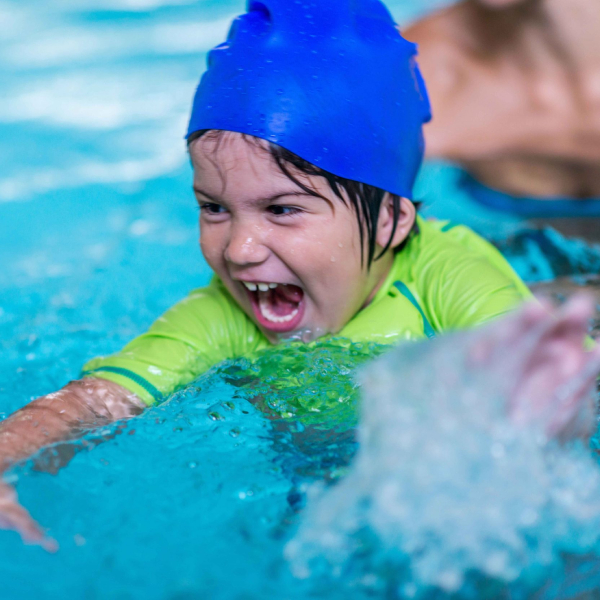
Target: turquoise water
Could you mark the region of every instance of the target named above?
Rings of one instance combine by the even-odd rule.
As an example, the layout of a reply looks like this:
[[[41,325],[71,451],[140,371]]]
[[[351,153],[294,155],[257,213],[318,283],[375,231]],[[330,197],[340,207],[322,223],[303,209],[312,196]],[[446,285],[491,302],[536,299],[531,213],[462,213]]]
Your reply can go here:
[[[55,390],[78,376],[82,363],[94,356],[114,352],[193,288],[205,284],[210,274],[198,250],[197,213],[190,190],[190,171],[182,138],[192,93],[203,67],[206,50],[223,39],[232,15],[243,11],[243,2],[227,0],[197,2],[149,0],[64,0],[47,3],[31,0],[0,0],[0,335],[0,419],[39,395]],[[53,557],[36,548],[23,546],[14,533],[0,533],[0,598],[172,599],[205,598],[330,598],[395,597],[394,576],[369,579],[298,578],[283,554],[302,518],[306,491],[314,482],[336,480],[346,473],[357,448],[358,390],[351,374],[379,349],[321,344],[309,349],[286,348],[267,353],[255,363],[240,361],[215,369],[164,405],[123,426],[115,426],[86,439],[85,443],[62,446],[11,473],[22,501],[59,542],[61,551]],[[515,266],[532,281],[597,270],[596,251],[548,232],[534,235],[517,227],[501,234]],[[423,194],[458,197],[450,170],[432,165],[423,173]],[[431,8],[435,3],[395,2],[390,7],[401,22]],[[76,454],[70,464],[56,474],[41,473],[39,467]],[[571,549],[591,552],[594,544],[572,541]],[[297,359],[282,372],[282,360],[293,354]],[[566,547],[550,543],[553,558]],[[528,589],[513,583],[492,589]],[[280,379],[294,383],[282,389]]]

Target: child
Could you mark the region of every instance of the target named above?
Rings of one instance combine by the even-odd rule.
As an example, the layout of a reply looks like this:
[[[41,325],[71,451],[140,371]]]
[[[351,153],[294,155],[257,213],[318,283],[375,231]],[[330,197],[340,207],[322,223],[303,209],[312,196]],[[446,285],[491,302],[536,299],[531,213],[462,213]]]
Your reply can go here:
[[[415,47],[401,38],[384,6],[376,0],[364,0],[351,12],[350,3],[336,2],[320,6],[318,20],[288,2],[250,3],[250,11],[234,23],[228,42],[211,51],[208,69],[197,91],[187,137],[194,171],[194,189],[200,208],[201,241],[204,257],[217,275],[208,288],[196,291],[117,355],[88,362],[84,373],[120,384],[150,406],[222,360],[252,353],[284,337],[297,336],[307,341],[326,334],[388,343],[434,335],[444,330],[473,326],[506,313],[530,294],[497,251],[466,229],[418,220],[411,198],[414,180],[423,155],[422,124],[431,117],[426,92],[414,59]],[[384,55],[386,64],[374,68]]]
[[[400,37],[386,8],[377,0],[323,3],[314,15],[289,0],[250,1],[249,12],[235,21],[228,40],[209,55],[209,67],[196,93],[188,135],[189,149],[194,170],[194,189],[200,208],[201,248],[216,275],[208,287],[196,291],[157,320],[150,330],[112,357],[95,359],[86,365],[83,378],[17,412],[0,426],[0,472],[48,444],[73,437],[80,430],[135,415],[225,359],[250,354],[288,337],[309,341],[327,335],[385,343],[432,338],[441,332],[478,325],[513,310],[531,295],[501,256],[488,244],[465,228],[419,219],[411,199],[413,183],[423,155],[422,124],[430,118],[426,92],[414,59],[415,47]],[[0,484],[0,526],[19,530],[25,539],[53,548],[5,484]],[[588,313],[579,312],[577,337]],[[550,329],[559,338],[561,329]]]

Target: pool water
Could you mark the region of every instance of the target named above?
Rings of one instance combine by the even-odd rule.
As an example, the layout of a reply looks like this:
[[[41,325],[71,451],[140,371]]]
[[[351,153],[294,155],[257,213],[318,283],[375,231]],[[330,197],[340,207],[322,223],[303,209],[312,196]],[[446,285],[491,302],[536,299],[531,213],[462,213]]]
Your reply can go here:
[[[599,531],[592,504],[578,496],[574,518],[553,512],[563,531],[546,536],[545,560],[527,551],[522,561],[509,554],[512,575],[501,568],[476,589],[466,578],[461,592],[424,577],[399,582],[397,563],[382,550],[336,555],[323,573],[302,570],[312,553],[302,545],[320,516],[339,506],[340,516],[352,512],[358,493],[348,492],[345,504],[330,503],[317,486],[356,481],[365,472],[355,466],[361,394],[354,373],[383,349],[329,342],[306,347],[290,345],[267,351],[254,361],[240,360],[218,366],[168,401],[134,420],[93,434],[81,442],[57,447],[10,473],[23,503],[61,545],[56,556],[21,544],[15,533],[0,532],[0,598],[171,599],[362,598],[444,593],[477,596],[482,589],[527,594],[548,579],[564,582],[564,554],[592,557],[574,564],[580,586],[549,588],[544,597],[574,597],[587,591],[594,580],[595,531]],[[191,176],[182,139],[191,98],[209,48],[224,39],[231,17],[245,8],[239,0],[62,0],[44,4],[33,0],[0,0],[0,159],[0,420],[36,397],[74,380],[89,357],[112,353],[149,326],[158,315],[211,277],[198,249],[197,210],[190,190]],[[600,259],[597,249],[549,231],[533,231],[521,223],[495,223],[494,235],[519,272],[530,281],[597,272]],[[429,212],[436,212],[435,196],[460,200],[451,166],[429,165],[423,172],[421,185]],[[589,481],[593,493],[597,474],[587,451],[572,447],[564,463],[580,475],[567,481]],[[442,2],[389,2],[400,23]],[[522,565],[540,568],[526,582],[513,574]],[[373,526],[372,514],[395,527],[402,519],[392,520],[384,509],[364,517]],[[381,453],[369,459],[380,482],[393,475],[377,468]],[[398,373],[387,390],[401,390],[406,373]],[[462,560],[460,573],[476,570],[481,564]],[[386,412],[375,403],[371,417],[379,423]],[[593,285],[590,279],[568,280],[568,286]],[[55,474],[46,472],[72,457],[70,464]],[[363,565],[365,557],[378,557],[376,567]],[[469,511],[468,498],[457,509]]]

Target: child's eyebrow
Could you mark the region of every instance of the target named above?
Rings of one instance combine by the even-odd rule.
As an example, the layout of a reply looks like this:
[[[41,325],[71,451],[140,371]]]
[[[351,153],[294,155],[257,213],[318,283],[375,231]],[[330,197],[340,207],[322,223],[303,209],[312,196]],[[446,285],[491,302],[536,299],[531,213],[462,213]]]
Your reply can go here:
[[[217,202],[217,200],[212,196],[206,192],[202,190],[196,186],[193,186],[193,189],[194,193],[202,195],[212,201]]]
[[[271,202],[275,201],[283,197],[290,196],[308,196],[313,197],[313,195],[307,192],[294,190],[295,191],[287,191],[279,193],[269,197],[263,198],[258,198],[250,203],[263,203],[267,204]],[[193,191],[197,194],[199,194],[207,198],[213,202],[217,203],[221,202],[219,200],[208,193],[202,190],[196,186],[193,186]]]

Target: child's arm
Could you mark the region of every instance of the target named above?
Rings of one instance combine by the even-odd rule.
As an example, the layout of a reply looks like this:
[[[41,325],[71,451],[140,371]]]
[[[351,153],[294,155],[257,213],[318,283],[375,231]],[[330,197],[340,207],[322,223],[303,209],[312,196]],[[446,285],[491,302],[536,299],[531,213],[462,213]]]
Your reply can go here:
[[[71,382],[61,390],[38,399],[16,412],[0,424],[0,473],[6,471],[9,467],[30,457],[42,448],[55,443],[75,438],[87,430],[105,425],[118,420],[131,417],[142,412],[144,405],[136,396],[115,383],[95,378],[88,378]]]
[[[139,398],[115,383],[99,379],[87,378],[70,383],[61,390],[38,399],[18,411],[0,424],[0,475],[15,464],[24,461],[46,446],[76,438],[88,430],[141,413],[145,406]],[[47,540],[39,527],[19,504],[12,488],[0,480],[0,529],[13,529],[19,532],[25,541],[43,544],[48,549],[52,549],[52,542]]]

